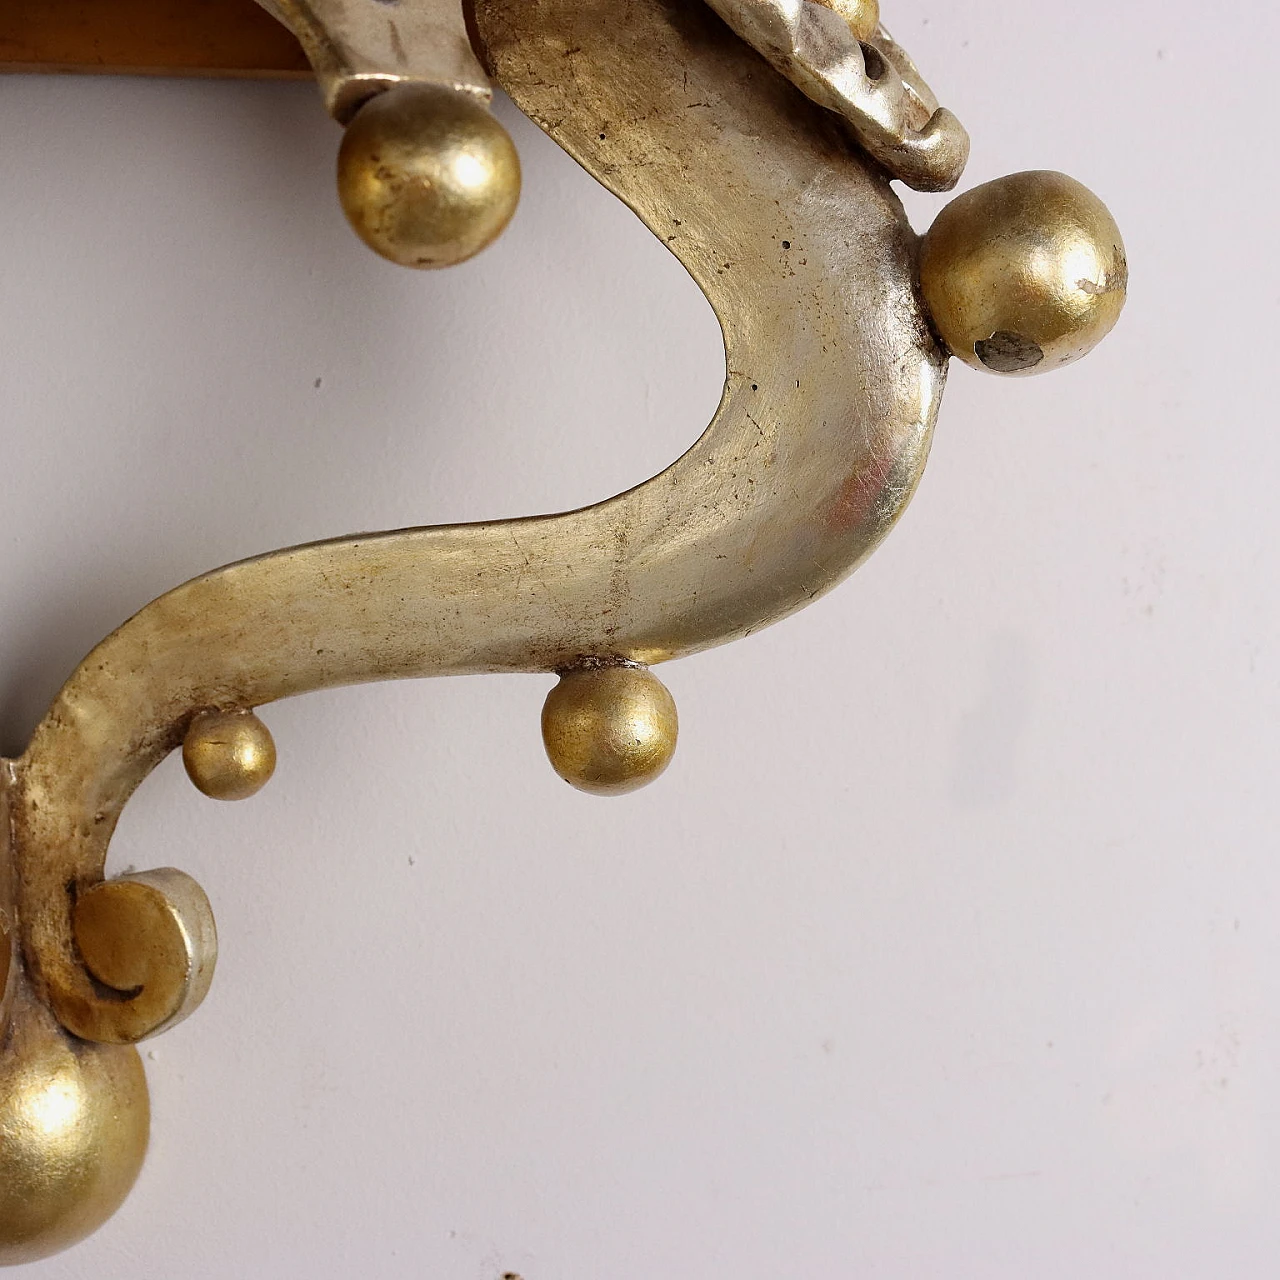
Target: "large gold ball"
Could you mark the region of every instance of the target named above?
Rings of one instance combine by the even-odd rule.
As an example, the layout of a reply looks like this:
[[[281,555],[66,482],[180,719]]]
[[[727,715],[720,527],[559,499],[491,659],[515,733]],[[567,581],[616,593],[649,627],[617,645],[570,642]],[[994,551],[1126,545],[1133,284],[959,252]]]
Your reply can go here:
[[[880,20],[880,7],[879,0],[818,0],[826,7],[831,9],[843,17],[850,27],[856,39],[863,42],[870,40],[877,30]]]
[[[23,993],[6,1036],[0,1042],[0,1266],[36,1261],[65,1249],[92,1233],[115,1212],[132,1188],[144,1160],[149,1134],[149,1101],[144,1071],[138,1053],[132,1048],[90,1044],[72,1038],[58,1027],[50,1012]]]
[[[183,745],[183,761],[190,780],[205,795],[218,800],[241,800],[252,796],[262,789],[273,775],[277,760],[276,749],[270,732],[257,716],[249,712],[209,711],[196,716],[189,727]]]
[[[602,795],[615,795],[633,791],[658,777],[669,764],[676,746],[678,722],[674,700],[663,684],[647,670],[621,666],[575,670],[564,674],[549,694],[542,713],[542,733],[548,757],[559,776],[581,791]]]
[[[518,155],[509,134],[476,95],[442,86],[401,85],[381,93],[362,106],[346,130],[338,159],[338,188],[342,206],[355,231],[369,247],[396,264],[418,268],[446,267],[469,259],[493,242],[509,223],[520,197],[521,173]]]
[[[1066,365],[1088,353],[1115,326],[1126,300],[1128,269],[1121,235],[1107,207],[1085,187],[1062,173],[1027,171],[987,183],[955,199],[940,213],[923,240],[919,271],[924,300],[938,336],[954,355],[974,368],[1010,375],[1038,374]]]

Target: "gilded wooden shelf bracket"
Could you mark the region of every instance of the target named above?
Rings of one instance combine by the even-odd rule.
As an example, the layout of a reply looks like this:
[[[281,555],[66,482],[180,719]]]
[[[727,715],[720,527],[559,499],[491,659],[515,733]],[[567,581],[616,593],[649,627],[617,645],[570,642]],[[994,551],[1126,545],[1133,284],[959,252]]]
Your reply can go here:
[[[650,667],[748,634],[800,608],[841,581],[877,547],[910,502],[925,466],[950,356],[1003,375],[1039,373],[1083,356],[1117,322],[1128,278],[1121,238],[1104,205],[1077,183],[1056,173],[1022,173],[960,195],[921,240],[912,232],[890,181],[935,191],[954,187],[967,160],[968,137],[882,26],[876,0],[481,0],[464,13],[460,0],[260,0],[297,38],[314,69],[327,110],[346,128],[339,159],[339,195],[356,232],[379,253],[410,266],[444,266],[475,254],[501,232],[519,199],[520,168],[512,142],[488,109],[492,82],[633,211],[677,256],[713,304],[723,328],[729,370],[717,414],[688,452],[659,476],[601,504],[561,515],[367,535],[287,549],[211,572],[157,599],[101,643],[66,682],[21,758],[0,765],[0,1263],[41,1258],[86,1236],[122,1203],[144,1158],[148,1092],[134,1043],[165,1030],[197,1008],[212,979],[217,943],[209,902],[195,881],[172,868],[104,880],[108,844],[129,795],[169,752],[180,748],[195,786],[216,799],[249,797],[270,779],[276,751],[257,710],[275,700],[343,683],[481,672],[560,673],[542,716],[546,749],[559,775],[588,791],[620,793],[657,777],[676,746],[676,707]]]

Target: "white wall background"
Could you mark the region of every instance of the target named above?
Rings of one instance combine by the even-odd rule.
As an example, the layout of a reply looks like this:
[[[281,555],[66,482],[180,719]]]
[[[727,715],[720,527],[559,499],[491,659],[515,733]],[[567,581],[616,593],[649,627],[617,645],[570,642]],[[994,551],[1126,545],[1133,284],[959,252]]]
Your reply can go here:
[[[1097,0],[1061,5],[885,0],[886,17],[975,135],[969,184],[1024,167],[1061,167],[1105,195],[1127,235],[1134,280],[1123,326],[1090,360],[1050,379],[1008,382],[955,370],[925,486],[896,536],[841,591],[758,638],[663,670],[683,714],[678,762],[658,786],[621,802],[586,799],[557,782],[540,753],[541,677],[443,681],[339,691],[267,709],[283,758],[273,786],[242,807],[206,803],[169,760],[127,809],[113,867],[176,864],[200,878],[217,908],[224,954],[212,996],[194,1019],[146,1047],[154,1098],[154,1151],[130,1203],[96,1239],[32,1273],[54,1280],[254,1277],[579,1280],[1269,1278],[1280,1274],[1280,878],[1274,792],[1280,744],[1276,497],[1280,451],[1271,387],[1280,294],[1273,72],[1280,19],[1258,0],[1213,19],[1203,5]],[[279,545],[361,529],[526,513],[592,501],[653,473],[683,450],[712,414],[722,374],[718,329],[702,296],[636,221],[505,105],[526,163],[526,199],[508,237],[474,265],[424,278],[383,266],[347,233],[331,191],[336,134],[306,86],[17,78],[0,82],[0,414],[0,748],[16,754],[62,679],[96,639],[156,594],[205,568]],[[921,227],[940,202],[911,200]]]

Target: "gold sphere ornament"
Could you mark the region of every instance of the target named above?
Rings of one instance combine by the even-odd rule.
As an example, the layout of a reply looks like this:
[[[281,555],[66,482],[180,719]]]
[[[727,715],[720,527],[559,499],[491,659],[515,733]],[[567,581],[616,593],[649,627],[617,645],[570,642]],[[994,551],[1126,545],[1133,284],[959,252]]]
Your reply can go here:
[[[542,734],[548,757],[559,776],[579,790],[598,795],[617,795],[633,791],[657,778],[668,765],[676,748],[678,721],[674,700],[664,685],[646,669],[623,666],[578,669],[564,674],[548,696],[542,714]]]
[[[0,1041],[0,1267],[35,1261],[70,1247],[96,1230],[118,1209],[135,1182],[145,1156],[149,1134],[149,1100],[143,1065],[134,1048],[91,1044],[72,1038],[57,1025],[52,1015],[25,992],[20,992],[7,1034]]]
[[[362,106],[346,129],[338,160],[338,186],[341,204],[354,230],[369,247],[393,263],[418,268],[446,267],[467,260],[492,243],[507,226],[516,209],[522,184],[518,152],[507,132],[478,96],[442,85],[400,85],[381,93]]]
[[[251,712],[208,711],[196,716],[188,729],[183,746],[183,760],[188,776],[197,789],[210,798],[229,801],[249,798],[261,790],[273,775],[277,760],[276,749],[270,732],[260,719]]]
[[[1064,366],[1087,354],[1115,325],[1125,304],[1128,279],[1126,254],[1118,228],[1106,206],[1084,186],[1059,172],[1025,172],[998,179],[960,196],[943,209],[923,239],[920,262],[922,296],[939,337],[951,353],[972,367],[1008,375],[1037,374]]]
[[[880,22],[880,7],[879,0],[818,0],[826,7],[840,15],[850,27],[856,39],[864,42],[870,40],[877,30]]]

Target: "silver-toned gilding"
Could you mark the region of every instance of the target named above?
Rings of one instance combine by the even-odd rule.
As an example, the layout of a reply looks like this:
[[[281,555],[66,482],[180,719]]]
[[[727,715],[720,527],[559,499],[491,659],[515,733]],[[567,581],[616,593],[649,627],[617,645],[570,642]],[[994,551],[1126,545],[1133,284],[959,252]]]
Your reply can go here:
[[[653,664],[741,637],[799,609],[843,579],[881,542],[912,498],[925,464],[947,365],[916,300],[914,235],[881,167],[850,149],[836,119],[796,91],[702,5],[646,0],[479,0],[475,24],[496,77],[529,116],[630,206],[686,266],[720,316],[729,364],[724,397],[712,422],[688,452],[658,477],[600,505],[561,515],[363,536],[285,550],[207,574],[157,600],[105,640],[68,681],[17,766],[12,823],[24,948],[37,990],[71,1031],[101,1041],[137,1041],[191,1011],[212,965],[212,922],[202,896],[181,880],[147,877],[150,894],[174,887],[162,910],[132,887],[99,897],[108,844],[122,808],[140,781],[183,740],[194,713],[209,707],[246,709],[314,689],[369,680],[496,671],[560,671],[590,661]],[[75,902],[91,898],[100,976],[90,973],[75,935]],[[134,962],[112,950],[119,938],[134,938]],[[114,972],[128,973],[128,990],[107,986]]]
[[[873,39],[861,42],[842,16],[818,0],[708,0],[711,5],[737,33],[815,102],[841,115],[859,144],[894,176],[917,190],[942,191],[955,187],[967,162],[970,140],[961,122],[939,103],[903,49],[880,27]]]
[[[328,112],[345,125],[368,98],[394,85],[404,83],[443,84],[488,100],[492,97],[492,87],[473,50],[467,34],[461,0],[258,0],[259,4],[293,31],[316,72]]]
[[[632,208],[685,265],[720,317],[728,361],[724,398],[702,437],[661,475],[603,504],[560,515],[362,536],[285,550],[213,572],[158,599],[100,644],[65,685],[20,761],[0,761],[0,1265],[43,1257],[92,1231],[126,1195],[145,1154],[150,1112],[136,1041],[176,1023],[199,1004],[211,981],[218,946],[211,908],[198,884],[172,868],[102,880],[108,844],[129,795],[167,752],[183,744],[192,781],[217,798],[247,798],[270,778],[275,747],[251,709],[277,698],[357,681],[492,671],[555,671],[563,677],[543,708],[544,745],[560,776],[586,790],[615,795],[656,777],[670,760],[679,726],[673,700],[647,666],[750,634],[830,589],[870,554],[904,512],[924,469],[946,372],[947,351],[996,372],[1028,372],[1074,359],[1110,330],[1124,303],[1128,263],[1114,220],[1095,196],[1058,173],[1015,174],[951,202],[920,246],[888,184],[894,175],[923,188],[949,186],[962,168],[968,140],[878,23],[877,0],[711,0],[734,30],[690,0],[476,0],[473,28],[496,78],[530,117]],[[489,92],[454,0],[260,0],[302,34],[335,115],[346,120],[369,94],[399,85],[356,119],[377,182],[422,172],[415,129],[405,164],[384,151],[387,121],[412,99],[453,149],[476,142],[474,95]]]

